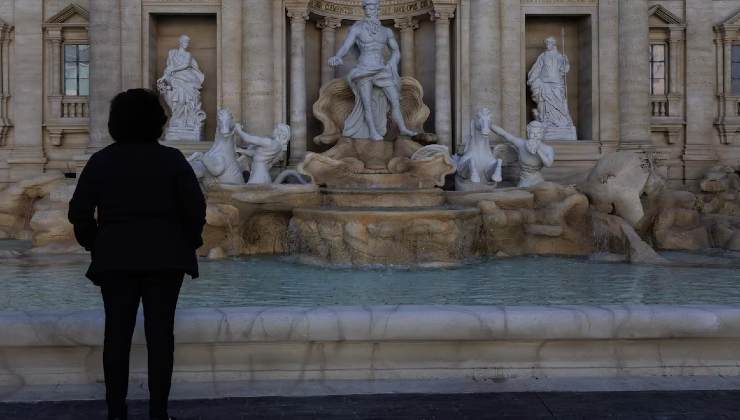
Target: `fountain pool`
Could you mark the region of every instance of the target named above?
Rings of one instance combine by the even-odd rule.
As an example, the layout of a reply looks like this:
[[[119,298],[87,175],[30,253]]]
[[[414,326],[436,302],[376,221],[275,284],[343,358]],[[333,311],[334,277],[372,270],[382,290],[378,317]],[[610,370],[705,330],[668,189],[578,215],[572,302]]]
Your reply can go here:
[[[539,257],[533,256],[501,259],[485,258],[452,268],[422,269],[406,269],[402,267],[381,267],[365,269],[304,265],[288,257],[266,256],[201,262],[201,279],[185,280],[179,303],[180,308],[201,308],[255,306],[288,306],[311,307],[337,305],[563,305],[652,304],[723,304],[740,303],[740,254],[724,251],[697,254],[665,253],[675,266],[652,266],[621,263],[598,263],[586,258]],[[100,292],[83,276],[90,258],[86,255],[44,255],[0,258],[0,310],[68,310],[101,308]],[[3,243],[3,249],[22,248],[25,243]]]
[[[228,383],[249,387],[260,381],[278,381],[288,387],[312,380],[331,387],[334,380],[469,380],[494,384],[509,378],[740,375],[740,273],[737,254],[709,250],[701,254],[665,253],[671,265],[659,266],[601,263],[586,258],[530,257],[474,260],[454,268],[412,270],[396,267],[368,269],[311,266],[280,257],[254,257],[201,263],[202,279],[185,281],[176,323],[175,388],[181,383],[207,384],[203,389]],[[65,385],[92,386],[101,381],[103,316],[98,289],[83,277],[87,255],[15,255],[14,250],[28,248],[28,243],[0,242],[0,401],[34,398],[68,398]],[[138,323],[132,351],[132,380],[146,382],[146,362],[142,322]]]

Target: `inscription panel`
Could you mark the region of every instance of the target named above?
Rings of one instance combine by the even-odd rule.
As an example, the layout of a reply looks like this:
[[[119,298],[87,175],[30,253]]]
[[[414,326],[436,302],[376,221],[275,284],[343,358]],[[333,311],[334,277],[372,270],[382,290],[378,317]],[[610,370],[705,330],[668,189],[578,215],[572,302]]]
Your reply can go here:
[[[345,19],[356,20],[362,19],[364,15],[360,0],[310,0],[308,5],[309,11],[319,15],[337,17]],[[392,0],[390,1],[382,2],[380,8],[380,18],[384,20],[410,16],[414,16],[429,13],[433,8],[433,0]]]

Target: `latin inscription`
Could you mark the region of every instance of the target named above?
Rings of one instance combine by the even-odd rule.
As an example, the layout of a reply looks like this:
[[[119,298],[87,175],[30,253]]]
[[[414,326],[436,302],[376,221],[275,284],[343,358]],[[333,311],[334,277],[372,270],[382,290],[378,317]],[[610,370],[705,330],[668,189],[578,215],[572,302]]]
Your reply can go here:
[[[333,16],[349,18],[355,17],[361,19],[364,15],[361,5],[345,4],[323,0],[311,0],[309,3],[309,9],[315,12],[323,14],[329,14]],[[387,18],[418,14],[426,12],[433,8],[432,0],[417,0],[402,3],[381,5],[380,10],[381,18]]]

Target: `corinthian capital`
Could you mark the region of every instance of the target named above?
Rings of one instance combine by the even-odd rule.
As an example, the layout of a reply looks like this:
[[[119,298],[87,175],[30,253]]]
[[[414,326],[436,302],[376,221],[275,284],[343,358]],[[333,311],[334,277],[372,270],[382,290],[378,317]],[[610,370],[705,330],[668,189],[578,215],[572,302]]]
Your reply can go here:
[[[410,30],[412,31],[418,29],[419,25],[417,20],[411,17],[406,17],[402,18],[398,18],[394,20],[395,24],[394,26],[402,31]]]
[[[454,18],[454,14],[456,10],[456,4],[448,2],[450,0],[439,0],[433,2],[433,9],[430,13],[432,20],[448,20]]]
[[[325,17],[325,18],[317,22],[317,28],[323,30],[335,30],[342,26],[341,25],[342,19],[337,17]]]

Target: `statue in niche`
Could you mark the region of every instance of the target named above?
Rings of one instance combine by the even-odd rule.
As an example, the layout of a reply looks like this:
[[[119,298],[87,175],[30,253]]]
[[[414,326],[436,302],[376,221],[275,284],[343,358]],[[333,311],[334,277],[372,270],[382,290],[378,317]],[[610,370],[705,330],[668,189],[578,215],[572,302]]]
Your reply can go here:
[[[537,105],[535,117],[545,127],[544,140],[577,140],[576,131],[569,112],[567,100],[567,88],[566,79],[570,66],[566,55],[561,53],[557,49],[557,40],[553,37],[548,37],[545,41],[547,50],[539,55],[535,63],[528,73],[527,83],[531,90],[533,100]]]
[[[400,103],[401,83],[397,68],[400,60],[400,50],[392,30],[382,26],[379,17],[379,0],[363,0],[362,4],[366,17],[352,26],[344,42],[335,55],[329,59],[329,65],[334,67],[343,64],[342,59],[355,45],[360,53],[357,66],[346,77],[355,97],[354,108],[344,123],[343,136],[354,139],[383,140],[386,133],[389,104],[392,118],[398,127],[401,135],[412,137],[418,134],[405,125]],[[391,50],[391,56],[386,64],[384,56],[386,46]]]
[[[552,147],[543,142],[544,134],[544,127],[542,123],[538,121],[531,121],[527,127],[527,135],[528,139],[522,139],[512,135],[500,127],[492,124],[491,129],[497,134],[513,145],[517,149],[520,168],[520,176],[518,187],[523,188],[527,188],[532,187],[544,181],[541,171],[543,167],[550,167],[554,163],[555,153]]]
[[[287,151],[287,147],[291,134],[291,130],[288,125],[279,123],[273,131],[272,138],[255,136],[244,132],[241,124],[236,124],[235,129],[241,140],[247,146],[244,149],[238,148],[237,152],[242,155],[239,159],[242,163],[242,167],[249,170],[250,174],[247,184],[269,184],[273,182],[269,172],[270,168],[281,161]]]
[[[200,91],[205,78],[195,59],[187,49],[191,39],[184,34],[179,37],[179,48],[170,50],[163,76],[157,80],[157,88],[163,96],[171,111],[169,123],[165,133],[165,141],[185,141],[196,142],[202,140],[204,123],[206,115],[202,108]]]

